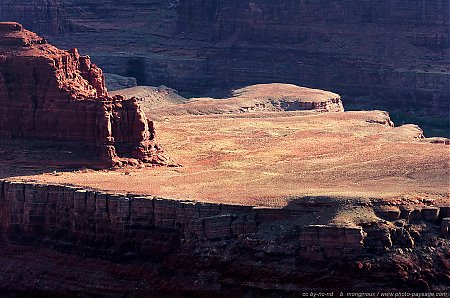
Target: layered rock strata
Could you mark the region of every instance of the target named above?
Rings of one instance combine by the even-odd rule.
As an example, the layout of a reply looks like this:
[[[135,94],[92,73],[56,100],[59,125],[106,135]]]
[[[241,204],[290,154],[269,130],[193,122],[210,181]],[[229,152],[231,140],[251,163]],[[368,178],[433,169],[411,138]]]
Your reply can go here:
[[[378,109],[393,105],[407,110],[411,108],[426,108],[429,112],[446,114],[448,110],[449,70],[449,2],[444,0],[414,1],[403,0],[337,1],[333,0],[305,1],[288,0],[274,1],[255,0],[229,1],[172,0],[138,1],[118,1],[67,0],[1,1],[0,19],[23,21],[33,29],[46,34],[59,45],[73,44],[92,55],[105,71],[136,77],[139,83],[154,86],[165,85],[178,90],[203,94],[207,91],[227,90],[258,83],[283,82],[335,91],[343,95],[370,96],[374,107]],[[64,35],[58,35],[55,27],[60,28]],[[102,47],[91,43],[95,39]]]
[[[64,18],[64,6],[62,2],[58,0],[46,0],[26,1],[20,2],[13,0],[6,0],[0,2],[0,21],[17,21],[25,24],[27,28],[31,28],[37,32],[48,32],[53,34],[57,34],[68,31],[68,24]]]
[[[17,23],[0,23],[0,103],[2,107],[0,114],[0,135],[9,138],[21,138],[83,143],[99,156],[101,163],[111,165],[127,162],[136,163],[140,161],[158,164],[164,164],[171,161],[164,157],[154,139],[155,135],[153,123],[147,119],[134,99],[126,100],[122,96],[109,97],[101,69],[91,62],[89,56],[80,56],[77,50],[63,51],[48,44],[46,40],[27,30]]]
[[[180,96],[177,91],[163,86],[159,87],[143,87],[143,86],[119,90],[112,93],[136,98],[145,112],[152,117],[174,115],[192,114],[196,115],[219,114],[229,114],[259,112],[306,111],[306,110],[318,112],[343,112],[344,108],[340,95],[327,91],[302,87],[290,84],[271,83],[273,84],[260,84],[234,90],[229,98],[193,98],[187,99]]]
[[[9,260],[20,263],[26,258],[12,253],[16,249],[27,251],[24,256],[31,253],[25,248],[32,243],[35,247],[52,247],[42,258],[61,252],[85,255],[83,263],[97,264],[97,274],[107,274],[114,267],[114,277],[108,281],[110,287],[101,291],[101,286],[81,283],[69,290],[76,292],[88,289],[90,294],[103,291],[102,295],[117,295],[131,292],[142,295],[158,290],[177,292],[194,291],[204,294],[213,291],[244,293],[266,291],[282,294],[295,293],[307,289],[399,289],[440,290],[448,280],[448,264],[445,260],[448,255],[448,207],[419,207],[408,211],[407,206],[391,207],[391,212],[380,214],[380,220],[359,225],[317,225],[308,223],[307,218],[316,217],[319,210],[332,207],[325,203],[306,199],[293,208],[276,209],[182,201],[132,195],[119,195],[71,187],[7,181],[0,181],[0,244],[9,254]],[[132,289],[132,284],[115,287],[123,280],[119,277],[133,271],[138,273],[127,278],[140,280],[141,287]],[[26,288],[58,293],[58,289],[50,287],[42,288],[30,284]],[[121,260],[121,265],[106,265],[106,260]],[[2,279],[1,285],[15,289],[6,279]],[[373,202],[375,209],[384,208],[382,202]],[[398,211],[394,217],[392,210],[396,207]],[[83,281],[83,274],[76,278]],[[427,256],[432,248],[433,256]],[[96,257],[89,261],[86,257]],[[9,271],[2,270],[4,276]]]

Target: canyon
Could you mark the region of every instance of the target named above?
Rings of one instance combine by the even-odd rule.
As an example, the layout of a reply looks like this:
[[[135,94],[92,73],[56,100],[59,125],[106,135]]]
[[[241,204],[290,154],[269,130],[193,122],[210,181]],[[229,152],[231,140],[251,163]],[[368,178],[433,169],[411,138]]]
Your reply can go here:
[[[388,115],[380,111],[356,112],[321,112],[305,111],[194,115],[167,115],[155,123],[159,140],[166,150],[183,167],[127,168],[112,170],[75,169],[55,158],[60,148],[32,148],[16,143],[12,151],[0,146],[1,178],[0,207],[0,288],[7,294],[59,297],[94,296],[168,296],[249,295],[269,297],[296,296],[305,292],[380,292],[389,291],[445,292],[449,280],[450,260],[448,176],[448,147],[444,140],[424,139],[419,128],[412,125],[393,127]],[[19,152],[24,148],[28,152],[24,157]],[[77,157],[71,154],[67,157],[72,161]]]
[[[0,18],[18,17],[48,38],[42,38],[14,22],[0,23],[0,259],[0,296],[75,297],[221,296],[293,296],[313,292],[390,292],[404,291],[445,293],[450,279],[450,215],[448,138],[426,138],[421,128],[413,124],[395,126],[387,111],[345,111],[340,94],[285,83],[295,83],[313,87],[336,86],[338,91],[383,95],[391,102],[390,94],[410,94],[397,98],[405,105],[423,106],[438,113],[448,106],[446,89],[448,70],[442,54],[449,50],[443,27],[449,21],[444,12],[449,2],[361,1],[280,1],[272,4],[266,1],[161,1],[39,1],[26,6],[20,1],[1,1]],[[75,49],[64,51],[50,45],[47,39],[61,46],[73,42],[109,72],[134,77],[140,84],[169,85],[157,87],[141,86],[107,92],[103,71]],[[398,59],[396,49],[384,47],[383,63],[373,64],[374,52],[365,52],[360,45],[382,38],[384,46],[394,40],[411,51]],[[360,44],[321,47],[321,43],[336,44],[350,31],[361,37]],[[398,70],[414,61],[422,69],[425,60],[433,70],[419,78],[417,69]],[[336,24],[331,35],[324,34],[321,11]],[[181,96],[186,92],[214,93],[212,97]],[[300,19],[311,27],[289,27],[293,19]],[[393,29],[381,37],[374,25]],[[124,78],[122,86],[134,85],[133,79]],[[382,72],[389,60],[395,68]],[[430,39],[429,29],[434,27],[436,39]],[[356,29],[363,22],[367,27],[364,32]],[[354,56],[340,56],[344,51]],[[275,77],[284,83],[273,83]]]
[[[349,103],[372,108],[408,111],[424,111],[425,115],[448,115],[448,98],[450,66],[449,17],[449,2],[445,0],[419,1],[398,0],[366,1],[344,0],[297,1],[289,0],[271,2],[260,0],[231,1],[167,0],[139,1],[111,1],[37,0],[30,2],[20,1],[2,1],[0,8],[0,20],[20,21],[61,47],[76,46],[84,53],[88,53],[106,72],[135,77],[139,85],[165,85],[184,93],[199,96],[222,96],[230,90],[254,84],[280,82],[335,91],[349,98]]]

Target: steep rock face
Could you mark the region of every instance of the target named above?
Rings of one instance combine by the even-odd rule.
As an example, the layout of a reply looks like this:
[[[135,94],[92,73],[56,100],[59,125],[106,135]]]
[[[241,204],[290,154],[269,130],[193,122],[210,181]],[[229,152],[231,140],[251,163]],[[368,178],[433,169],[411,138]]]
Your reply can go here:
[[[41,15],[47,9],[43,1],[34,0],[31,6],[42,8],[29,12],[19,8],[27,6],[28,1],[18,0],[0,16],[4,20],[14,18],[25,21],[60,45],[73,44],[90,53],[106,71],[136,77],[138,83],[156,86],[165,85],[179,90],[199,93],[221,90],[259,83],[283,82],[335,91],[345,95],[372,96],[376,102],[394,105],[406,108],[419,106],[435,113],[448,112],[449,66],[449,2],[445,0],[419,1],[398,0],[366,1],[344,0],[296,1],[292,0],[272,1],[259,0],[229,1],[172,0],[130,1],[59,0],[54,6],[60,7],[68,24],[64,35],[57,36],[51,26],[47,29],[35,23],[60,23],[59,14]],[[97,47],[91,40],[107,46]]]
[[[147,120],[134,100],[124,100],[119,96],[112,98],[108,97],[102,70],[93,64],[88,56],[80,56],[77,50],[63,51],[47,44],[45,40],[33,33],[24,29],[17,23],[0,23],[0,101],[2,108],[0,112],[0,135],[11,138],[31,138],[56,141],[78,142],[85,143],[97,151],[103,163],[114,165],[131,159],[120,160],[119,156],[133,158],[154,163],[164,163],[164,158],[158,155],[159,149],[154,140],[153,124]]]
[[[64,11],[62,2],[58,0],[45,0],[25,1],[5,0],[0,2],[0,21],[14,21],[22,23],[28,28],[32,28],[34,31],[41,32],[46,32],[54,34],[58,34],[67,31],[68,27],[64,19]]]
[[[402,212],[395,217],[361,226],[329,225],[310,224],[309,220],[315,221],[318,211],[334,207],[315,201],[299,201],[296,208],[277,209],[171,200],[155,197],[127,196],[63,186],[5,181],[0,181],[0,278],[0,288],[9,290],[38,291],[56,296],[62,292],[97,294],[115,297],[133,292],[140,298],[159,291],[181,294],[192,290],[201,296],[215,292],[226,293],[230,291],[241,296],[245,293],[262,294],[264,290],[284,296],[288,294],[295,295],[305,290],[409,290],[413,289],[442,291],[448,283],[448,228],[447,207],[417,208],[412,212]],[[32,264],[22,268],[32,258]],[[95,265],[95,277],[90,273]],[[50,263],[40,261],[50,259]]]

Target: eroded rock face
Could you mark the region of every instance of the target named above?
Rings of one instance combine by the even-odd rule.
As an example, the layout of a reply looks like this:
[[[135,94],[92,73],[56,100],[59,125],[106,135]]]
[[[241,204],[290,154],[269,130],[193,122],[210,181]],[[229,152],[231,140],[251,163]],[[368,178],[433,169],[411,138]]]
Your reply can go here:
[[[64,17],[64,12],[63,3],[58,0],[41,0],[20,2],[13,0],[6,0],[0,2],[0,21],[16,21],[21,22],[26,21],[25,25],[35,31],[40,32],[48,32],[54,34],[65,32],[69,29]]]
[[[303,1],[291,0],[269,1],[262,0],[218,1],[185,0],[123,1],[118,6],[116,1],[68,0],[11,0],[4,3],[0,13],[1,20],[15,19],[25,22],[40,32],[51,35],[51,39],[58,45],[70,42],[84,51],[96,53],[95,60],[105,71],[136,77],[139,83],[153,86],[166,85],[180,91],[201,92],[222,89],[226,90],[258,83],[283,82],[335,91],[341,94],[372,97],[376,104],[382,103],[406,108],[420,106],[440,114],[448,112],[449,67],[449,2],[444,0],[416,1],[403,0],[339,1],[331,0]],[[56,36],[53,24],[62,23],[57,7],[59,6],[67,23],[64,36]],[[102,47],[92,44],[95,39]],[[49,24],[48,29],[40,24]]]
[[[24,138],[84,143],[99,155],[101,162],[108,165],[120,164],[124,162],[136,163],[140,161],[165,164],[169,160],[162,156],[160,149],[154,140],[153,123],[147,120],[134,99],[126,100],[119,96],[108,97],[102,70],[90,62],[89,56],[80,56],[77,50],[63,51],[47,44],[46,40],[27,30],[17,23],[0,23],[0,101],[2,108],[0,112],[0,135],[10,138]]]
[[[319,210],[333,207],[316,200],[302,201],[294,207],[282,209],[173,200],[150,196],[120,195],[72,187],[8,181],[0,181],[0,288],[9,290],[38,291],[57,297],[63,292],[95,294],[116,297],[131,292],[141,298],[158,291],[180,294],[191,290],[201,296],[215,292],[226,293],[230,291],[241,296],[246,293],[258,294],[265,290],[280,296],[295,295],[307,290],[377,290],[381,289],[408,290],[414,289],[440,291],[445,289],[448,282],[448,206],[434,207],[440,221],[429,222],[430,207],[418,206],[419,218],[414,220],[409,214],[400,218],[360,225],[314,225]]]

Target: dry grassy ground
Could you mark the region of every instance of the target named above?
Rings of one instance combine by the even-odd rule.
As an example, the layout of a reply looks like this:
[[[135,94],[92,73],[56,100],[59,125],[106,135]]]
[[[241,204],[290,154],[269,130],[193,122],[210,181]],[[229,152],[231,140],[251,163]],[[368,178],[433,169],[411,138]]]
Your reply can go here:
[[[421,132],[413,126],[394,128],[386,125],[387,117],[385,113],[377,111],[364,112],[326,113],[305,112],[251,113],[239,115],[169,116],[164,121],[156,123],[159,140],[170,156],[184,166],[179,168],[138,168],[109,171],[97,171],[89,170],[21,176],[16,179],[55,183],[65,183],[122,193],[134,193],[182,199],[189,199],[225,203],[283,207],[294,197],[310,195],[329,195],[339,197],[414,198],[418,197],[448,200],[449,188],[449,146],[441,144],[432,144],[415,139]]]

